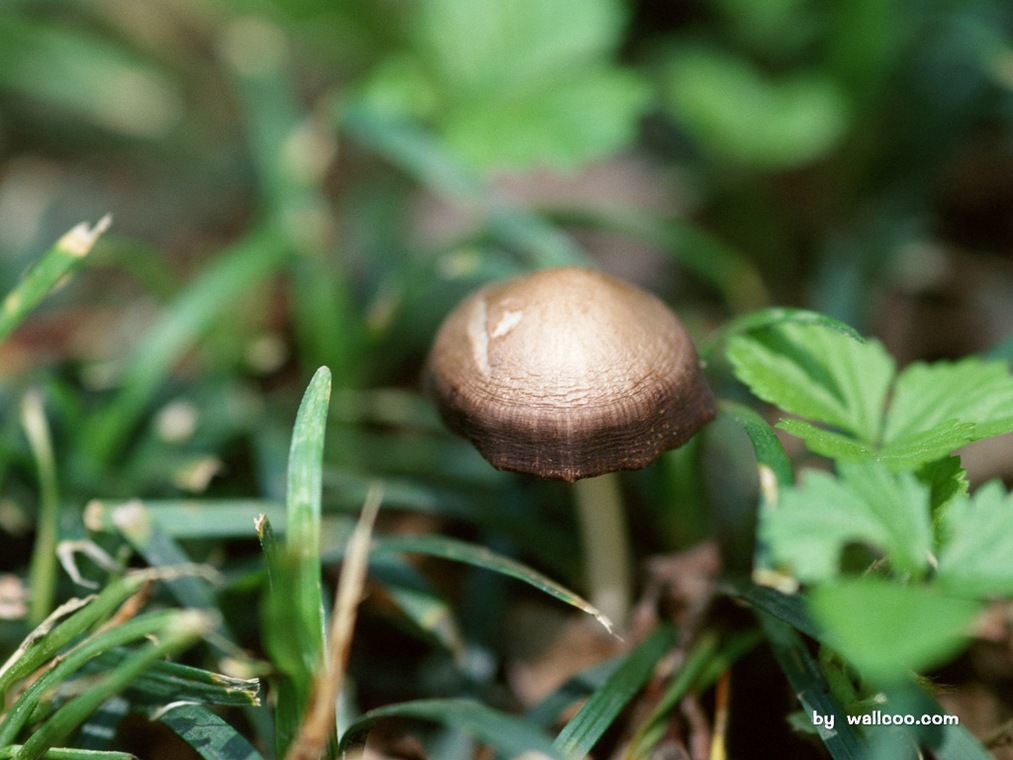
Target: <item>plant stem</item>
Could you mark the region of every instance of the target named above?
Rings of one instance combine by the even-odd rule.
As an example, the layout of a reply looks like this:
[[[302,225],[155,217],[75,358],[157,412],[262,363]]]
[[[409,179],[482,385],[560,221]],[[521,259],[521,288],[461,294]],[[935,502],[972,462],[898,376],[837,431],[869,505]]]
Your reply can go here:
[[[608,473],[597,477],[579,480],[574,485],[575,496],[584,557],[584,580],[588,590],[589,601],[621,631],[626,625],[632,598],[632,581],[630,541],[625,519],[625,512],[617,473]]]

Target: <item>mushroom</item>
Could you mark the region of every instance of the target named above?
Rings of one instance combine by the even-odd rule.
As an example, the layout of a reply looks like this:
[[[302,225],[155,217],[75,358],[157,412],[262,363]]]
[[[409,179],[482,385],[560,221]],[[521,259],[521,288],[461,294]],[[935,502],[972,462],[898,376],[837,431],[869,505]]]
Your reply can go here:
[[[595,598],[596,579],[587,578],[596,607],[622,617],[628,604],[629,563],[626,557],[610,562],[625,531],[616,481],[595,477],[647,466],[665,451],[682,445],[715,416],[713,397],[701,373],[694,345],[678,319],[660,299],[627,283],[589,269],[570,267],[544,270],[482,288],[465,299],[446,319],[436,335],[425,370],[425,385],[447,426],[470,440],[494,467],[572,482],[579,481],[576,493],[588,567],[607,585],[624,587],[601,595],[625,597],[614,603]]]

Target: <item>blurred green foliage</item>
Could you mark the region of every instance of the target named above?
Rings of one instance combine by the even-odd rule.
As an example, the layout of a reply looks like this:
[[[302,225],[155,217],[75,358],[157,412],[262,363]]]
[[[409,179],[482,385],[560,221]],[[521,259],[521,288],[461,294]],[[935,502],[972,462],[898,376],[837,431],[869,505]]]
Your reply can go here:
[[[0,291],[11,292],[24,269],[75,223],[113,214],[114,224],[80,266],[0,347],[0,509],[1,571],[27,578],[32,542],[91,539],[117,562],[209,561],[223,570],[224,586],[172,586],[158,600],[217,607],[232,643],[262,652],[254,606],[264,579],[260,555],[230,527],[284,502],[289,438],[301,394],[318,366],[334,374],[323,471],[324,552],[334,551],[374,479],[384,480],[388,519],[486,544],[576,588],[579,551],[565,489],[492,470],[467,444],[447,434],[416,388],[421,364],[439,319],[474,285],[535,267],[578,263],[627,273],[675,304],[698,339],[749,310],[776,303],[818,310],[882,338],[903,359],[980,352],[1007,332],[1013,192],[1013,5],[1003,0],[153,0],[10,0],[0,16]],[[365,641],[350,662],[363,709],[407,697],[503,697],[505,577],[479,569],[452,582],[452,623],[439,589],[407,562],[385,565],[395,603],[364,614]],[[624,478],[638,556],[675,551],[704,536],[723,536],[728,567],[743,569],[752,562],[756,477],[740,431],[717,424],[706,439]],[[95,509],[132,499],[183,511],[193,498],[206,508],[193,531],[156,530],[141,537],[85,524],[85,506],[98,498]],[[42,465],[19,412],[25,394],[41,400],[54,462]],[[720,397],[744,396],[716,350],[708,373]],[[0,618],[0,652],[16,648],[29,624]],[[81,580],[105,583],[112,569],[81,556]],[[952,312],[932,309],[955,300],[963,312],[959,335],[941,328]],[[392,633],[412,640],[414,658],[390,655]],[[248,713],[246,733],[270,747],[269,730]],[[63,573],[54,597],[85,592]],[[466,746],[447,728],[433,746]],[[777,655],[800,651],[789,638]],[[57,507],[40,509],[42,489]]]

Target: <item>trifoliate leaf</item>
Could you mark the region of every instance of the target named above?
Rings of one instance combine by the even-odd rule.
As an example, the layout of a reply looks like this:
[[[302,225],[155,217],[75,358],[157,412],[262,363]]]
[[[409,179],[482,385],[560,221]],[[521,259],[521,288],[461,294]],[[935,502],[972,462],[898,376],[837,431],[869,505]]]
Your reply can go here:
[[[928,507],[928,488],[908,473],[894,474],[874,463],[853,464],[839,463],[840,477],[818,471],[808,471],[801,486],[783,490],[777,508],[765,513],[760,528],[760,536],[774,563],[791,571],[799,581],[809,583],[831,579],[839,575],[841,552],[850,544],[864,544],[883,554],[895,570],[918,578],[926,571],[932,546],[932,533]]]
[[[942,547],[939,554],[938,579],[940,583],[964,595],[984,597],[1013,594],[1013,495],[1007,494],[999,482],[995,481],[983,485],[971,498],[954,498],[942,511],[940,531]]]
[[[878,683],[890,683],[944,662],[962,649],[966,642],[969,626],[982,608],[981,602],[953,596],[934,586],[905,586],[878,578],[840,580],[815,587],[809,594],[809,606],[811,614],[824,631],[824,641],[833,647],[858,668],[862,675]]]
[[[876,340],[856,341],[841,332],[813,325],[786,323],[731,336],[728,342],[728,355],[737,376],[758,396],[806,420],[782,420],[778,426],[803,439],[811,452],[846,461],[876,460],[892,470],[914,469],[941,458],[972,441],[1013,431],[1013,380],[1005,363],[969,358],[958,362],[916,363],[895,376],[893,361]],[[830,431],[813,423],[830,426]]]
[[[872,445],[877,441],[887,392],[894,373],[894,363],[881,344],[873,340],[859,341],[839,332],[818,326],[788,323],[747,335],[735,335],[730,338],[727,353],[738,378],[748,385],[757,396],[791,413],[841,429],[855,436],[860,442]]]

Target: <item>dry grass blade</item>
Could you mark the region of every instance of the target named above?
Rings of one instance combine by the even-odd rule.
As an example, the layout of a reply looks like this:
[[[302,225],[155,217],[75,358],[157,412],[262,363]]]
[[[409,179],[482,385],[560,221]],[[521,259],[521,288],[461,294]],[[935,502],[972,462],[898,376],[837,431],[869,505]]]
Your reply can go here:
[[[321,757],[329,741],[333,737],[335,725],[335,702],[342,687],[356,618],[358,604],[364,590],[367,572],[372,530],[383,496],[383,487],[375,483],[367,494],[360,518],[349,540],[336,592],[334,608],[327,643],[327,659],[324,672],[315,678],[307,712],[299,731],[286,756],[286,760],[316,760]]]

